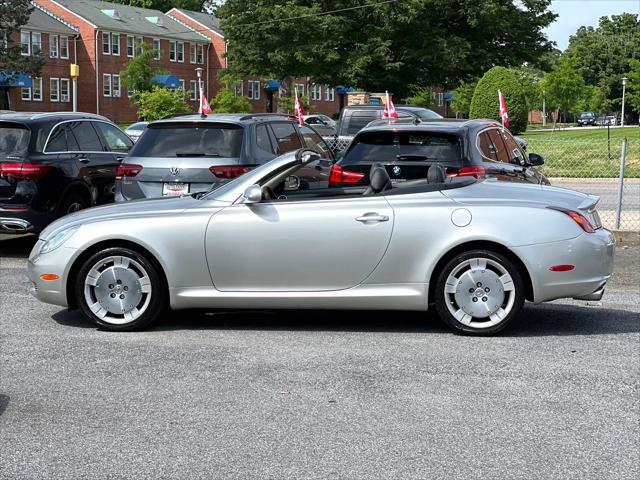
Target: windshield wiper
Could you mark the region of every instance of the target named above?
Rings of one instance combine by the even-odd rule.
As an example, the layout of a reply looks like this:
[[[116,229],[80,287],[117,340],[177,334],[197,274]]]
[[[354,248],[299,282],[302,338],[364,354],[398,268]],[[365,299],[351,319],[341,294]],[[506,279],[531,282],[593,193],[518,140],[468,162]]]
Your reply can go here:
[[[216,153],[194,152],[176,152],[176,157],[220,157],[220,154]]]
[[[433,157],[429,157],[424,155],[412,154],[401,154],[396,156],[397,160],[410,160],[408,161],[415,160],[434,160],[437,158]]]

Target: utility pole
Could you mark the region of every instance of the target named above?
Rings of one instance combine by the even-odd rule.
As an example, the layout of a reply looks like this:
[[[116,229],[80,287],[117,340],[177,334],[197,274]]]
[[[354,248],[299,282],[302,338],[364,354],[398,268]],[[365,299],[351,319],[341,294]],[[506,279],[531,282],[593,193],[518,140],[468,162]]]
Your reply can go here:
[[[624,118],[625,98],[625,94],[627,79],[628,81],[627,77],[623,77],[622,80],[622,88],[623,88],[622,93],[622,97],[621,118],[621,126],[624,126]]]

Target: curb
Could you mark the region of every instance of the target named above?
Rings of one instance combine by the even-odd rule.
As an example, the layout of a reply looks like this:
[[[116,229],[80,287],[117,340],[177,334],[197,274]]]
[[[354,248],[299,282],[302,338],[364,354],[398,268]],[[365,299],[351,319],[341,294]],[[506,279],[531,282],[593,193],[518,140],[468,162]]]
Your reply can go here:
[[[640,245],[640,231],[629,231],[611,230],[615,237],[617,246],[624,246],[622,245],[631,246],[636,246]]]

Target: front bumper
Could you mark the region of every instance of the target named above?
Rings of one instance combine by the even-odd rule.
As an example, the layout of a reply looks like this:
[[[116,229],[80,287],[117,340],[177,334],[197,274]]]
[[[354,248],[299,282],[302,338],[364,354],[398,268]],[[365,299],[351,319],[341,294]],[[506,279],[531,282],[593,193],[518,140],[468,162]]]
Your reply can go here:
[[[31,253],[28,261],[27,270],[27,276],[31,284],[30,293],[42,302],[67,307],[69,303],[67,297],[66,287],[69,276],[69,271],[75,259],[81,252],[77,249],[62,246],[50,252],[43,255],[38,254],[42,244],[42,240],[38,240]],[[43,280],[41,276],[45,274],[54,274],[59,276],[54,280]]]
[[[612,233],[605,229],[600,229],[593,233],[585,233],[573,239],[549,243],[516,247],[512,250],[521,258],[530,273],[535,303],[543,302],[561,298],[576,298],[585,300],[596,300],[602,297],[604,286],[613,272],[614,260],[615,238]],[[575,269],[568,271],[550,271],[548,268],[555,265],[573,265]]]

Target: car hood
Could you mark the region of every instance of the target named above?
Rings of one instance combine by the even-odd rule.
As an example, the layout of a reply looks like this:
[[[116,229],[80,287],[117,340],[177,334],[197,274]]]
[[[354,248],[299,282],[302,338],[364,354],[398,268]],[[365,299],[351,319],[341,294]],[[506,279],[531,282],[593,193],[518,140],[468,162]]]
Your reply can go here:
[[[40,233],[40,238],[46,239],[64,229],[94,222],[131,217],[140,217],[170,215],[176,215],[188,209],[201,205],[202,201],[189,196],[181,197],[168,197],[156,199],[146,199],[122,203],[111,204],[87,209],[62,217],[49,225]],[[206,204],[210,207],[213,201],[209,200]],[[220,202],[221,206],[226,205]]]
[[[600,199],[596,196],[590,195],[564,188],[544,185],[505,182],[490,179],[478,182],[468,187],[442,191],[443,194],[459,203],[481,205],[503,205],[507,203],[514,205],[520,204],[526,206],[538,205],[542,207],[557,207],[575,210],[591,210]]]

